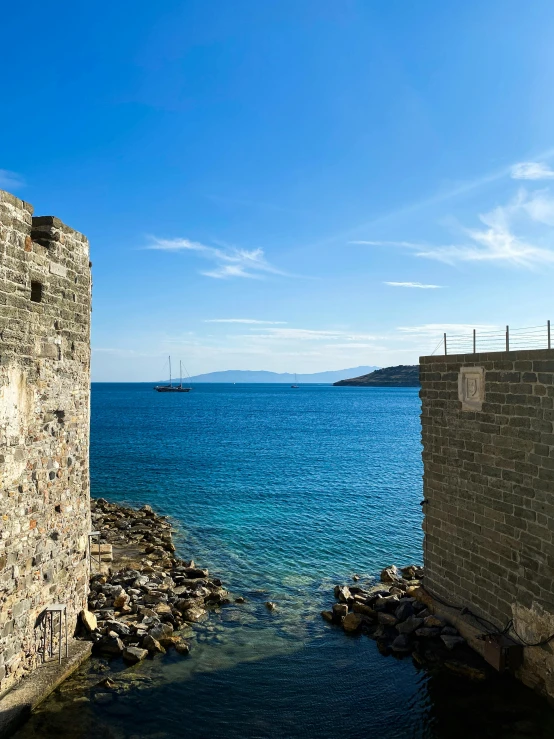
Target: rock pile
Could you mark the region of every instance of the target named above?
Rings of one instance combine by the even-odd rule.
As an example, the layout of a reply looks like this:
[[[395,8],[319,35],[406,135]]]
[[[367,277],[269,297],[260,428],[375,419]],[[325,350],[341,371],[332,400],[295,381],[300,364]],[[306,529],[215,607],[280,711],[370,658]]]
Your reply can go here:
[[[99,571],[91,576],[89,602],[89,610],[81,613],[82,629],[94,643],[94,652],[105,657],[122,657],[130,665],[173,647],[181,655],[189,653],[190,645],[179,633],[179,629],[204,618],[208,609],[230,603],[228,595],[219,579],[210,577],[207,569],[197,567],[194,562],[177,559],[171,533],[172,528],[166,517],[159,516],[147,505],[137,510],[98,499],[91,502],[93,528],[101,532],[100,561],[95,564]],[[94,557],[99,548],[93,543],[91,554],[94,568]],[[108,567],[107,561],[113,561],[115,565]]]
[[[394,566],[385,568],[381,574],[381,584],[367,589],[355,585],[335,587],[334,594],[337,601],[330,611],[323,611],[321,615],[328,622],[342,626],[345,632],[352,634],[361,632],[376,640],[380,652],[385,655],[394,654],[398,656],[411,655],[419,665],[442,663],[456,672],[480,679],[485,677],[486,669],[480,665],[472,664],[472,652],[458,632],[443,619],[432,614],[422,602],[418,601],[415,595],[420,586],[423,573],[421,568],[412,565],[399,569]]]

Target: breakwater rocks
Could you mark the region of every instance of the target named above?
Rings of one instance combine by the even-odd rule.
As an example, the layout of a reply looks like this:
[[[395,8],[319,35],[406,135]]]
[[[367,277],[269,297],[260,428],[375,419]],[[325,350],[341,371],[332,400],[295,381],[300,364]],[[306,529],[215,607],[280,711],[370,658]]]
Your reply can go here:
[[[357,584],[358,576],[354,576],[355,585],[337,585],[333,591],[337,601],[330,610],[323,611],[321,615],[328,622],[342,627],[347,634],[362,633],[375,640],[381,654],[402,657],[410,655],[418,665],[430,667],[444,666],[452,671],[473,679],[483,680],[491,674],[487,664],[466,643],[455,628],[451,626],[443,619],[433,614],[416,596],[421,584],[423,569],[412,565],[401,569],[391,566],[382,571],[380,584],[364,588]]]
[[[100,542],[91,544],[91,559],[92,569],[88,610],[81,613],[82,630],[94,643],[94,653],[103,657],[122,657],[129,665],[172,648],[182,655],[188,654],[191,644],[178,632],[190,624],[205,619],[208,610],[231,602],[220,580],[209,576],[208,570],[196,566],[194,562],[175,557],[170,524],[166,517],[157,515],[148,505],[136,510],[99,499],[90,502],[93,528],[99,531]]]

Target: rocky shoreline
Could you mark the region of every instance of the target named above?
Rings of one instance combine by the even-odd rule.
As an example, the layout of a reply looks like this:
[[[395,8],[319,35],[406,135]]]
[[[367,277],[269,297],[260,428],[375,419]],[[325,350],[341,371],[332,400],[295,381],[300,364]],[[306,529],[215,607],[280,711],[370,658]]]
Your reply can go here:
[[[466,641],[453,626],[431,612],[427,606],[416,597],[422,586],[423,569],[414,565],[398,569],[395,565],[385,568],[381,573],[379,584],[364,588],[357,584],[334,586],[334,596],[337,601],[330,610],[322,611],[321,615],[329,623],[341,627],[348,634],[363,634],[375,640],[380,653],[385,656],[392,655],[399,657],[411,656],[417,666],[431,668],[445,667],[453,672],[472,679],[483,680],[492,674],[491,669],[481,657],[467,645]],[[353,579],[356,584],[359,578],[354,574]]]
[[[208,610],[232,603],[220,579],[211,577],[208,570],[175,556],[175,546],[172,539],[172,527],[167,517],[158,515],[148,506],[136,509],[109,502],[101,498],[91,501],[92,526],[100,533],[91,545],[91,572],[88,610],[80,613],[81,635],[93,642],[93,653],[104,658],[122,657],[127,664],[134,664],[172,648],[181,655],[189,654],[190,644],[180,632],[191,624],[207,617]]]

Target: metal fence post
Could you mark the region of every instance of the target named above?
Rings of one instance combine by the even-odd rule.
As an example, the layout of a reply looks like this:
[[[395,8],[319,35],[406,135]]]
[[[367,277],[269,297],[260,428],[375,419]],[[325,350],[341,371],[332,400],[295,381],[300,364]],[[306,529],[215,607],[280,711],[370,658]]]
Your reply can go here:
[[[443,336],[444,340],[444,354],[447,355],[447,336],[445,332]]]
[[[506,351],[509,351],[509,327],[507,324],[506,329]]]
[[[477,330],[473,329],[473,352],[475,355],[476,351],[476,331]]]
[[[551,331],[550,320],[548,320],[547,323],[547,345],[548,349],[551,349]]]

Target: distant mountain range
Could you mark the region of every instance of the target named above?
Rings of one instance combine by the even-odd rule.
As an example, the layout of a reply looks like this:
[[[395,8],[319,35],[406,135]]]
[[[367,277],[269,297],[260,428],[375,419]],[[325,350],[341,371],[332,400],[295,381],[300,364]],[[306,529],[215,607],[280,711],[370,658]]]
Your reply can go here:
[[[416,387],[420,385],[419,374],[419,365],[400,365],[398,366],[378,369],[368,374],[335,382],[334,385],[340,386],[371,387]]]
[[[290,384],[294,382],[296,376],[291,373],[278,373],[267,371],[256,371],[228,370],[226,371],[212,372],[191,377],[190,382],[195,383],[285,383]],[[327,371],[310,374],[296,374],[297,383],[333,383],[357,375],[367,374],[378,368],[374,366],[361,366],[353,368],[331,371]]]

